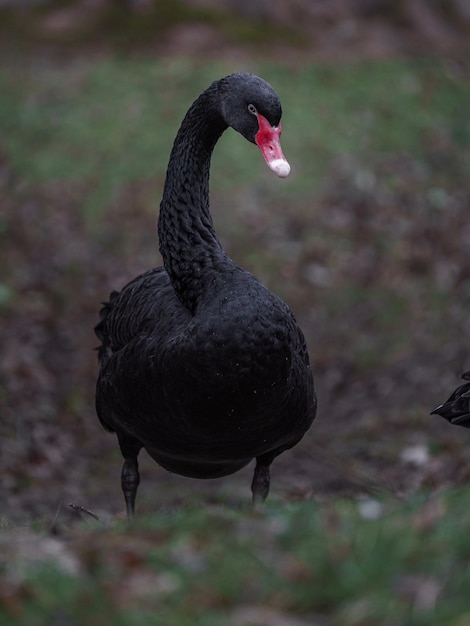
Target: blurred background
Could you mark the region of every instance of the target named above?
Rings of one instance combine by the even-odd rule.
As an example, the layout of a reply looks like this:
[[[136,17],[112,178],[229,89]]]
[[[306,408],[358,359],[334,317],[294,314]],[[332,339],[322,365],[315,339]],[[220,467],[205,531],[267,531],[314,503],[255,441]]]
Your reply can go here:
[[[264,77],[277,90],[283,103],[283,148],[293,170],[285,182],[269,173],[258,151],[232,132],[224,134],[212,159],[211,206],[219,236],[232,259],[255,274],[291,305],[307,337],[319,396],[318,418],[301,444],[278,459],[273,467],[272,497],[291,499],[389,492],[404,497],[420,489],[434,489],[467,482],[470,477],[470,433],[428,413],[457,386],[461,372],[470,368],[470,82],[470,4],[465,0],[269,0],[69,0],[0,0],[0,498],[5,519],[51,518],[70,503],[113,515],[124,512],[120,486],[121,459],[115,437],[102,431],[93,407],[97,368],[95,327],[101,302],[140,272],[159,264],[156,219],[170,146],[186,109],[209,83],[233,71],[251,71]],[[188,501],[248,501],[252,468],[218,481],[193,481],[165,473],[143,455],[139,509],[150,511]]]

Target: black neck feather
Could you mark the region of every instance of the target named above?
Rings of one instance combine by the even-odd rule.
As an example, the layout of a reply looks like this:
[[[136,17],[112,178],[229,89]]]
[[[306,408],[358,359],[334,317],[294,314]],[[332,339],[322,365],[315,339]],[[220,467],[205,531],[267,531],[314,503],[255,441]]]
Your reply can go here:
[[[209,207],[209,179],[211,156],[216,143],[227,126],[220,113],[216,85],[214,84],[195,101],[187,113],[177,134],[170,157],[161,205],[158,226],[160,249],[165,267],[175,290],[182,303],[194,312],[198,298],[204,295],[207,286],[212,280],[215,266],[226,256],[216,235],[213,225]]]

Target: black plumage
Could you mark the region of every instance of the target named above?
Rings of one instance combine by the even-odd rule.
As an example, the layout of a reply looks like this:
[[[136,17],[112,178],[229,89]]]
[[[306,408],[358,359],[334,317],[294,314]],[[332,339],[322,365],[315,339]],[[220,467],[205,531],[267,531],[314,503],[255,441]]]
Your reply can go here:
[[[256,459],[252,490],[254,502],[263,501],[269,492],[269,467],[275,457],[298,443],[313,421],[317,405],[305,339],[289,307],[251,274],[231,262],[217,238],[209,210],[209,173],[212,150],[228,125],[259,146],[269,166],[282,177],[290,170],[279,146],[281,104],[273,88],[254,74],[233,74],[212,84],[191,106],[177,134],[170,157],[159,215],[158,232],[164,266],[148,271],[127,284],[119,293],[115,291],[100,313],[100,321],[94,330],[101,341],[99,352],[100,367],[96,395],[96,409],[103,427],[117,434],[124,461],[121,478],[128,516],[132,517],[139,478],[137,456],[142,447],[166,470],[190,477],[209,478],[229,475]]]
[[[446,402],[440,405],[433,410],[431,414],[437,414],[445,418],[452,424],[470,428],[470,382],[467,382],[459,386],[451,395]],[[463,380],[470,381],[470,371],[466,371],[461,377]]]

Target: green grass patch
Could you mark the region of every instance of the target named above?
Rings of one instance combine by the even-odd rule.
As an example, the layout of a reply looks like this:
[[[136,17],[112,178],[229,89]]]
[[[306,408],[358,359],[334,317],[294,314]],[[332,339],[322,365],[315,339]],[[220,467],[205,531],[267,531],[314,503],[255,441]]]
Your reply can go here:
[[[193,100],[209,83],[234,69],[222,63],[202,64],[185,59],[159,61],[113,59],[84,64],[77,62],[65,65],[31,62],[27,68],[9,60],[0,67],[0,113],[3,148],[15,172],[27,181],[42,182],[58,180],[81,181],[88,189],[86,205],[97,212],[129,183],[150,178],[163,179],[172,142],[182,117]],[[437,142],[453,142],[462,149],[462,169],[469,168],[470,123],[468,119],[470,88],[468,81],[438,63],[391,61],[386,63],[365,62],[339,67],[314,65],[293,70],[263,62],[248,68],[267,78],[280,94],[285,112],[283,141],[286,155],[293,165],[292,179],[276,185],[275,194],[313,194],[337,155],[352,154],[366,167],[372,167],[378,153],[406,152],[421,162],[426,176],[426,161]],[[213,185],[227,192],[260,179],[262,166],[258,151],[228,132],[217,148],[213,170]]]
[[[2,624],[119,624],[211,625],[264,624],[276,617],[297,624],[323,623],[347,625],[382,624],[441,626],[467,623],[470,544],[468,536],[470,493],[466,488],[428,497],[423,495],[407,503],[388,500],[365,501],[339,500],[333,504],[308,502],[286,505],[270,503],[263,515],[225,508],[179,510],[138,520],[131,529],[119,524],[109,527],[75,528],[66,540],[37,533],[31,543],[32,553],[19,564],[10,556],[2,563],[3,581],[0,590],[0,618]],[[47,544],[57,546],[54,552],[40,549]]]

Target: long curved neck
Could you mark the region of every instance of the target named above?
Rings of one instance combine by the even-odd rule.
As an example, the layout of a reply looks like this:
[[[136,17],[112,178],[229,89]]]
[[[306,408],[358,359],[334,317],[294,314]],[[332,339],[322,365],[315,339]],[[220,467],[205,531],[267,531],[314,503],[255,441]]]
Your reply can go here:
[[[209,177],[211,156],[216,143],[227,125],[218,111],[216,87],[213,85],[200,96],[189,109],[177,134],[170,157],[159,215],[158,226],[160,249],[164,264],[177,295],[185,306],[194,312],[197,300],[205,291],[206,286],[210,283],[216,263],[226,256],[215,233],[209,208]]]

